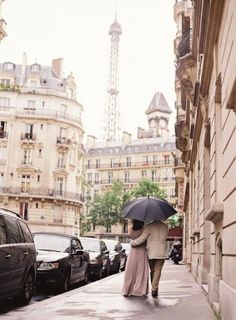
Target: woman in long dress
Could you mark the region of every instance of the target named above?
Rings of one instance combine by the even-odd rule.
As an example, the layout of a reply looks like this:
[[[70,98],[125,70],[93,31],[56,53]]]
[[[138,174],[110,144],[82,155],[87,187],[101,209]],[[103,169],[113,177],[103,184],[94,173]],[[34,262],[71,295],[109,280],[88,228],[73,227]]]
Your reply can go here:
[[[122,294],[125,296],[144,296],[148,295],[149,284],[149,267],[147,254],[146,247],[146,243],[136,247],[131,247],[129,253],[124,276],[124,282],[122,290]],[[141,234],[143,230],[144,222],[136,220],[133,220],[132,225],[130,232],[130,237],[132,240],[138,238]]]

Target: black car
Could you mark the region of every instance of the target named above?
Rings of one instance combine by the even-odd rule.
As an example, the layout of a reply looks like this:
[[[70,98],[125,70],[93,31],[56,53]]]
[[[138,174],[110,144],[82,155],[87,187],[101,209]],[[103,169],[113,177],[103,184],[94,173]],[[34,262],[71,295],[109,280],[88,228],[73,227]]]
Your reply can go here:
[[[103,239],[109,251],[110,261],[110,272],[113,273],[117,273],[121,270],[122,272],[125,268],[127,259],[127,256],[120,242],[116,240],[110,239]]]
[[[32,235],[26,223],[17,213],[1,208],[0,211],[0,299],[4,299],[9,297],[13,297],[23,304],[27,304],[31,300],[36,276],[36,251]]]
[[[36,286],[40,287],[44,286],[58,289],[62,292],[67,291],[71,285],[80,282],[87,283],[88,279],[89,256],[87,252],[84,251],[80,241],[77,237],[58,233],[38,232],[33,233],[33,234],[37,252],[37,267]]]
[[[109,275],[110,271],[110,265],[109,252],[104,241],[101,240],[96,238],[82,237],[78,237],[81,241],[83,248],[89,252],[90,260],[89,271],[90,277],[91,279],[95,277],[96,279],[100,279],[104,275]]]

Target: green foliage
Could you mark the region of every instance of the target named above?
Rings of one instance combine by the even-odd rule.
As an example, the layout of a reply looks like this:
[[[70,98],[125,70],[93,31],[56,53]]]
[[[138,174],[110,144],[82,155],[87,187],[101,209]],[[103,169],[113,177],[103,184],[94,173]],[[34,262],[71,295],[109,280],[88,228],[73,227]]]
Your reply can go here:
[[[157,183],[154,182],[147,179],[144,179],[139,182],[137,187],[133,189],[131,193],[133,198],[144,197],[149,195],[150,196],[156,197],[159,198],[164,198],[166,197],[166,193],[164,189]]]
[[[102,226],[107,226],[114,225],[122,221],[123,217],[121,211],[124,204],[128,202],[130,198],[130,194],[128,192],[124,192],[124,188],[122,183],[118,181],[115,181],[112,186],[111,190],[110,190],[103,194],[95,196],[94,200],[91,202],[88,217],[91,223]]]
[[[168,218],[169,226],[170,229],[176,227],[180,225],[179,213],[178,215],[178,213]]]

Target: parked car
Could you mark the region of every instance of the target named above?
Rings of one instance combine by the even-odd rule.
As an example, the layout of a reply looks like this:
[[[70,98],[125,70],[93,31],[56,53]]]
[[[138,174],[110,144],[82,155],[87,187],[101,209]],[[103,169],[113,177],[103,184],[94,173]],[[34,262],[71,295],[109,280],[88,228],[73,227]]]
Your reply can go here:
[[[121,243],[123,249],[125,249],[126,256],[128,257],[130,249],[130,243]]]
[[[110,261],[110,272],[113,273],[117,273],[121,270],[122,272],[125,268],[127,259],[127,256],[125,252],[125,249],[123,249],[121,244],[119,241],[110,239],[103,239],[109,251]]]
[[[104,241],[96,238],[82,237],[78,237],[81,241],[83,248],[89,252],[90,260],[89,270],[89,274],[91,279],[95,277],[96,279],[100,279],[104,275],[109,275],[110,271],[110,263],[109,252]]]
[[[75,284],[81,282],[87,283],[88,279],[89,257],[88,253],[84,251],[80,241],[77,237],[60,233],[42,232],[33,233],[36,249],[38,254],[37,257],[37,267],[36,286],[39,287],[45,286],[58,289],[62,292],[66,292],[72,284]]]
[[[26,304],[30,301],[33,294],[33,290],[36,276],[36,251],[32,235],[26,222],[17,213],[1,208],[0,211],[0,299],[11,297],[24,304]]]

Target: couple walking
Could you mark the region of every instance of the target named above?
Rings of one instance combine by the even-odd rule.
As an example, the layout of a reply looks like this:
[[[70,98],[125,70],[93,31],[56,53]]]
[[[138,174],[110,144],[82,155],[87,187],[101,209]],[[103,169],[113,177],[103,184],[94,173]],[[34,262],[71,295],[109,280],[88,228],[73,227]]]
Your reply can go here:
[[[166,240],[168,232],[168,225],[161,221],[152,221],[144,226],[144,222],[134,219],[132,222],[132,227],[130,231],[131,245],[131,249],[129,254],[124,277],[124,282],[122,292],[123,296],[147,296],[149,291],[149,267],[150,269],[150,274],[152,289],[151,293],[155,299],[158,295],[159,282],[161,275],[162,268],[164,264],[166,256]]]

